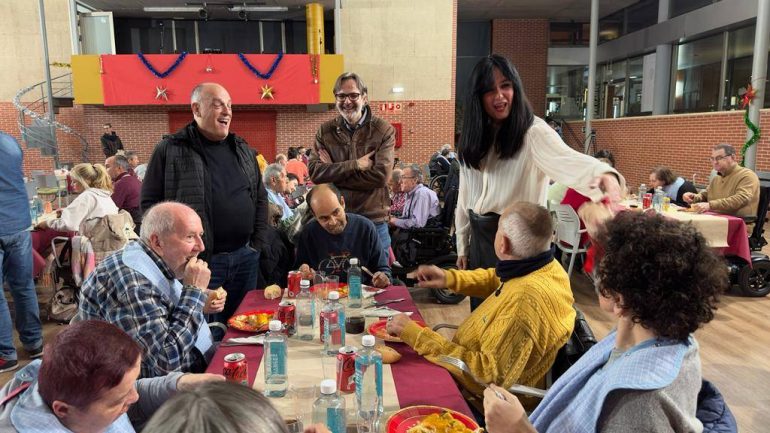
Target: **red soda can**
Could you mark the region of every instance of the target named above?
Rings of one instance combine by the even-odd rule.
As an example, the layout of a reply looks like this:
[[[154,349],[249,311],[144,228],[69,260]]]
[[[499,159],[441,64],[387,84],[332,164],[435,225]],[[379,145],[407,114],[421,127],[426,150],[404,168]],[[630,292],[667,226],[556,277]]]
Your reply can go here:
[[[223,374],[228,382],[237,383],[248,386],[248,366],[246,358],[243,353],[232,353],[225,356],[224,363]]]
[[[286,334],[290,336],[295,333],[295,306],[287,301],[282,301],[279,305],[277,316],[277,320],[280,320],[284,327]]]
[[[339,349],[337,356],[336,375],[337,387],[340,392],[351,392],[355,391],[355,356],[358,349],[354,346],[344,346]]]
[[[289,271],[287,279],[288,283],[288,291],[287,296],[290,298],[295,298],[300,291],[300,283],[302,279],[302,275],[300,271],[296,270],[294,271]]]
[[[647,209],[651,207],[652,203],[652,194],[650,193],[645,193],[643,197],[643,209]]]

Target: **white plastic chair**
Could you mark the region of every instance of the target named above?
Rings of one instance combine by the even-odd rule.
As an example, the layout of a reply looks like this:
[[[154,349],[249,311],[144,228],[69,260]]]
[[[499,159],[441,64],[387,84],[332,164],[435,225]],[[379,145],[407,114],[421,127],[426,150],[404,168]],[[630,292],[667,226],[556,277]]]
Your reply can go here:
[[[573,269],[576,256],[587,251],[587,248],[580,246],[581,234],[588,232],[586,229],[580,229],[580,220],[573,208],[567,205],[559,204],[553,206],[551,210],[555,213],[557,223],[556,226],[556,236],[555,243],[558,248],[563,252],[570,255],[570,259],[568,267],[568,274],[571,278],[571,273]]]

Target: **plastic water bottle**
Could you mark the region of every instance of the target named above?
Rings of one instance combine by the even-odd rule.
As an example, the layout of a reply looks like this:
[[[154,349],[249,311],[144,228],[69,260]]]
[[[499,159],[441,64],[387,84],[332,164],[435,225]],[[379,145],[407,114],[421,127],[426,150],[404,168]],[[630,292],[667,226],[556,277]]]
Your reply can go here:
[[[310,284],[309,280],[303,279],[300,283],[300,291],[296,297],[296,318],[297,336],[302,340],[312,340],[314,337],[315,304],[313,295],[309,292]]]
[[[354,308],[358,308],[362,307],[362,278],[361,269],[357,258],[350,258],[349,262],[350,266],[347,275],[347,280],[349,292],[348,303],[348,307]]]
[[[644,195],[648,191],[647,188],[646,184],[642,183],[639,188],[639,192],[638,199],[640,205],[642,204]]]
[[[345,400],[338,395],[337,390],[337,385],[335,379],[326,379],[321,382],[320,387],[321,396],[313,403],[313,412],[312,419],[313,423],[323,423],[333,433],[346,433],[347,422],[346,419]]]
[[[336,356],[340,348],[345,345],[345,314],[344,307],[338,302],[340,294],[336,291],[329,291],[328,298],[321,311],[320,315],[324,344],[322,354],[330,356]]]
[[[265,362],[265,386],[264,395],[268,397],[281,397],[285,396],[288,386],[287,369],[287,343],[285,334],[282,331],[282,322],[278,320],[271,320],[269,323],[269,331],[265,338],[264,343],[265,352],[264,356]]]
[[[32,226],[37,224],[37,220],[38,214],[37,207],[35,203],[33,198],[29,203],[29,207],[30,217],[32,222]]]
[[[356,354],[355,365],[356,400],[359,418],[365,422],[369,433],[379,431],[379,420],[384,411],[383,400],[382,357],[380,353],[374,349],[375,339],[373,335],[365,335],[362,339],[363,348]]]
[[[662,188],[661,187],[657,187],[654,194],[653,199],[653,208],[656,212],[660,212],[662,211],[663,201],[665,194]]]

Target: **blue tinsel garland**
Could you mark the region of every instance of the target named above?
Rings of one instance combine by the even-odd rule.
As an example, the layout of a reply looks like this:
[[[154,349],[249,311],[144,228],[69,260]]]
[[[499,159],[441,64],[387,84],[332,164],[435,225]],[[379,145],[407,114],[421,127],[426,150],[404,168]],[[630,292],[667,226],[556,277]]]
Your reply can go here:
[[[240,60],[250,69],[252,73],[263,79],[269,79],[275,71],[281,61],[283,56],[283,52],[279,52],[275,60],[270,68],[267,73],[263,73],[254,67],[242,53],[238,53]]]
[[[157,71],[149,62],[143,54],[140,51],[137,55],[144,65],[149,70],[158,78],[164,78],[170,74],[178,67],[188,54],[187,52],[182,52],[175,61],[166,71],[162,72]]]

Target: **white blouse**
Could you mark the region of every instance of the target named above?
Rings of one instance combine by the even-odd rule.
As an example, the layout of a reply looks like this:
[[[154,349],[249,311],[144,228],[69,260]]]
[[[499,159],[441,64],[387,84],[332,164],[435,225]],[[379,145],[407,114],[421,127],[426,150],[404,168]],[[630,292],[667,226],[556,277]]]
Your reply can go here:
[[[111,198],[111,193],[106,190],[94,188],[88,188],[80,194],[66,208],[62,209],[61,217],[48,221],[48,227],[58,231],[76,231],[81,232],[84,223],[90,219],[95,218],[99,218],[109,215],[118,214],[119,210]]]
[[[571,187],[594,201],[601,200],[603,193],[597,188],[592,188],[588,185],[597,177],[609,172],[618,175],[622,191],[625,186],[625,181],[621,175],[609,165],[590,156],[577,152],[566,145],[558,134],[539,117],[535,117],[524,138],[524,146],[514,158],[501,159],[493,152],[489,152],[483,163],[483,170],[477,170],[469,166],[461,165],[458,203],[455,219],[458,256],[467,256],[470,236],[469,209],[478,214],[493,212],[500,214],[511,204],[516,201],[527,201],[545,206],[549,179]]]

